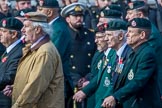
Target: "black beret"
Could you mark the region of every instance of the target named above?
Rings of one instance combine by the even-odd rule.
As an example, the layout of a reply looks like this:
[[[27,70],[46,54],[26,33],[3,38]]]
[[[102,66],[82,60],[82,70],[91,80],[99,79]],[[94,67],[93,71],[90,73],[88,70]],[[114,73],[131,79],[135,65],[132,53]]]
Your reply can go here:
[[[105,7],[101,9],[101,11],[104,10],[116,10],[122,12],[122,10],[123,10],[121,6],[116,4],[112,4],[110,5]]]
[[[148,19],[144,18],[136,18],[132,19],[132,20],[128,22],[128,27],[139,28],[147,29],[151,29],[151,23]]]
[[[0,27],[8,29],[20,31],[22,29],[23,25],[23,23],[19,20],[13,17],[8,17],[10,18],[5,18],[0,21]]]
[[[39,0],[39,6],[47,8],[59,8],[59,4],[57,0]]]
[[[116,30],[127,30],[127,23],[125,21],[121,20],[115,20],[111,21],[108,23],[107,30],[113,31]]]
[[[102,23],[104,24],[101,24],[95,28],[95,33],[100,32],[105,32],[105,31],[107,28],[108,24],[106,23]]]
[[[100,17],[111,18],[121,18],[122,14],[121,12],[116,10],[110,10],[112,9],[108,10],[104,10],[100,12]]]
[[[126,10],[132,10],[141,8],[147,5],[145,3],[144,1],[132,1],[134,2],[130,2],[126,8]]]
[[[33,12],[34,10],[30,8],[25,8],[27,9],[23,9],[18,11],[14,14],[14,17],[26,17],[24,15],[29,12]]]

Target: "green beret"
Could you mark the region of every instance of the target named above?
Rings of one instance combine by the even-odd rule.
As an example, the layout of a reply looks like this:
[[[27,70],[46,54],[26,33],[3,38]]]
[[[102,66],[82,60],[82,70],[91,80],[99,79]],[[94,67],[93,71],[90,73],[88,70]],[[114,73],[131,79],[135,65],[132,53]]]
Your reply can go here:
[[[0,12],[0,21],[4,18],[6,18],[5,14],[4,14]]]
[[[122,14],[120,11],[114,10],[104,10],[100,12],[100,17],[111,18],[121,18]]]
[[[120,30],[127,30],[127,23],[125,21],[121,20],[115,20],[111,21],[108,23],[107,30],[111,31]]]
[[[144,1],[132,1],[134,2],[130,2],[126,8],[126,10],[132,10],[141,8],[147,5],[145,3]]]
[[[68,5],[62,9],[61,14],[62,17],[67,17],[69,15],[84,15],[85,9],[86,8],[84,4],[82,3],[73,3],[69,5]]]
[[[122,12],[122,10],[123,10],[121,6],[116,4],[112,4],[110,5],[105,7],[101,9],[101,11],[104,10],[116,10]]]
[[[24,17],[25,14],[29,12],[33,12],[34,10],[30,8],[25,8],[27,9],[23,9],[18,11],[14,14],[14,17]]]
[[[12,30],[15,30],[20,31],[22,29],[23,25],[23,23],[19,20],[13,17],[8,17],[10,18],[5,18],[0,21],[0,27]]]
[[[144,18],[136,18],[132,19],[132,20],[128,22],[128,27],[137,28],[150,29],[151,29],[151,23],[148,19]]]
[[[100,25],[95,28],[95,33],[100,32],[105,32],[105,31],[107,28],[108,24],[106,23],[104,23]]]
[[[27,20],[30,20],[34,22],[47,22],[47,16],[45,14],[38,12],[29,12],[25,14],[25,18],[26,16]]]
[[[59,8],[59,4],[57,0],[39,0],[39,6],[47,8]]]

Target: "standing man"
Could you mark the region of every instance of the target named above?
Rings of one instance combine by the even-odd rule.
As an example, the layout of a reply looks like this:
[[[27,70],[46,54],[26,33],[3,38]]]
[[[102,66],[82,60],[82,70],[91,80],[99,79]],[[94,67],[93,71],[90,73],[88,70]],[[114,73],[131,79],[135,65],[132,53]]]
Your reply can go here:
[[[159,90],[157,82],[157,72],[156,59],[155,50],[148,44],[148,40],[151,33],[151,24],[149,20],[142,18],[133,18],[129,23],[129,25],[127,35],[127,43],[133,50],[127,60],[123,70],[118,79],[116,88],[113,94],[104,99],[104,101],[102,105],[103,107],[112,108],[117,104],[115,103],[121,103],[123,107],[124,108],[131,108],[129,107],[136,108],[159,108],[161,107],[160,102],[160,97]]]
[[[70,98],[73,94],[73,90],[74,88],[72,79],[70,75],[69,66],[69,60],[71,45],[71,38],[70,33],[68,29],[68,25],[64,19],[59,15],[59,5],[57,0],[40,0],[39,3],[40,3],[38,7],[37,12],[40,12],[47,15],[47,19],[49,24],[50,25],[53,32],[50,36],[50,38],[53,43],[56,47],[61,57],[62,62],[63,66],[64,77],[65,85],[65,105],[66,107]]]
[[[24,45],[23,44],[20,39],[21,35],[21,29],[23,26],[22,22],[14,18],[4,18],[4,19],[0,21],[0,33],[1,31],[0,39],[1,37],[0,41],[6,48],[6,49],[5,53],[1,56],[0,69],[0,108],[11,108],[11,97],[8,97],[3,94],[4,93],[3,90],[7,85],[12,85],[14,81],[18,64],[19,61],[22,56],[22,49]]]
[[[20,61],[17,70],[17,72],[14,83],[12,95],[12,104],[13,102],[12,108],[64,108],[64,80],[61,60],[56,48],[50,40],[48,33],[51,30],[47,22],[47,18],[46,15],[36,12],[31,12],[26,14],[27,18],[28,19],[24,21],[24,26],[22,29],[22,31],[25,36],[25,40],[28,44],[27,45],[23,50],[23,56]]]
[[[87,79],[87,76],[86,76],[90,71],[92,58],[96,50],[96,46],[94,42],[94,33],[83,27],[83,17],[85,8],[83,4],[81,3],[74,3],[67,6],[62,9],[61,14],[66,20],[69,26],[69,28],[71,35],[71,40],[72,46],[70,52],[70,70],[73,81],[74,86],[80,89],[82,88],[83,84]]]

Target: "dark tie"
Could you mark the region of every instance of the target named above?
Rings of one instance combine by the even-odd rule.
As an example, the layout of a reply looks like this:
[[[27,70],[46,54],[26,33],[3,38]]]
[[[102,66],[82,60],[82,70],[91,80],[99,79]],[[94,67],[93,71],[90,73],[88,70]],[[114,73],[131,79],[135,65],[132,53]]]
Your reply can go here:
[[[116,53],[116,57],[115,66],[116,67],[112,74],[112,78],[113,84],[114,86],[116,81],[117,81],[119,75],[120,74],[116,72],[116,69],[119,61],[119,57]]]

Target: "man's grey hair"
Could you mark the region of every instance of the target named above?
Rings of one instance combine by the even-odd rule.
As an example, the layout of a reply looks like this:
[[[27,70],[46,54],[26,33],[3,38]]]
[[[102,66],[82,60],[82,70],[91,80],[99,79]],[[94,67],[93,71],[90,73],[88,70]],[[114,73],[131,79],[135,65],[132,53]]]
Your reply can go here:
[[[127,30],[116,30],[115,32],[115,36],[119,36],[120,33],[123,33],[124,37],[124,40],[122,41],[126,41],[126,36]]]
[[[33,22],[33,26],[41,26],[41,27],[43,31],[44,32],[51,36],[52,33],[53,35],[53,28],[52,30],[51,26],[48,25],[50,24],[43,22]]]

